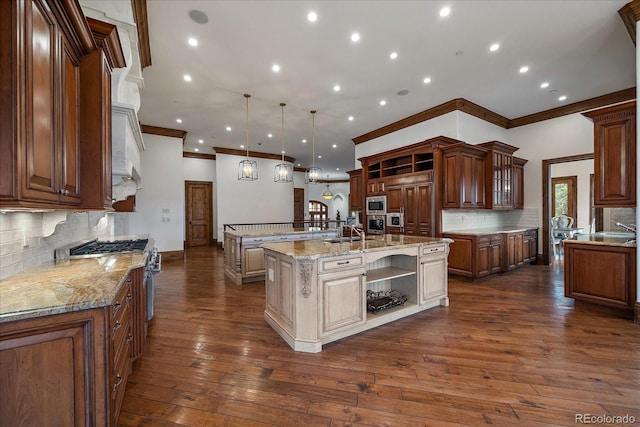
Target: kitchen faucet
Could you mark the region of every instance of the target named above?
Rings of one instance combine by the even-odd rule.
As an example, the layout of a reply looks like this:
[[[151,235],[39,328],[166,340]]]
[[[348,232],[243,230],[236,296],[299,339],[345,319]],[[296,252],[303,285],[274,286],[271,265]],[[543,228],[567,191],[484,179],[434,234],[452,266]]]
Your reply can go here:
[[[636,226],[635,224],[631,224],[628,226],[619,222],[616,222],[615,225],[624,229],[630,232],[635,233],[636,233]]]
[[[351,225],[350,228],[351,233],[350,238],[352,241],[353,239],[353,234],[354,230],[355,232],[362,242],[363,244],[365,241],[365,234],[364,230],[357,231],[359,230],[353,225]]]

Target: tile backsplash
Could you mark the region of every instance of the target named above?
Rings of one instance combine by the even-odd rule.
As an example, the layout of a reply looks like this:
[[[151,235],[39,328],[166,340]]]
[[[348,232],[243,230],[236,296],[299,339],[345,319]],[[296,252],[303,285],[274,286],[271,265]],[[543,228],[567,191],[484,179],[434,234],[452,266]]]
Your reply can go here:
[[[0,281],[28,269],[54,259],[54,249],[81,240],[112,235],[113,220],[111,215],[107,215],[103,212],[74,212],[68,211],[66,215],[66,220],[55,227],[55,232],[47,237],[43,237],[43,223],[47,221],[47,212],[34,213],[30,212],[6,212],[0,213]]]
[[[527,208],[519,210],[493,211],[491,210],[443,210],[442,217],[442,231],[448,231],[505,226],[539,227],[540,221],[539,212],[539,208]]]

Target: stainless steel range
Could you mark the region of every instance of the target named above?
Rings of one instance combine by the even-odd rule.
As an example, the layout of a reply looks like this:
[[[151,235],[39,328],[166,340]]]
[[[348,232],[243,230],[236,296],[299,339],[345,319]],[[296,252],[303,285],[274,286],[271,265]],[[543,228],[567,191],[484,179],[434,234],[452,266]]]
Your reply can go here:
[[[82,241],[70,244],[55,250],[54,255],[56,260],[100,257],[111,254],[121,253],[142,252],[147,253],[147,260],[144,270],[144,277],[147,293],[147,320],[150,320],[154,314],[154,301],[156,291],[153,276],[161,271],[161,255],[155,247],[153,239],[148,237],[133,237],[129,238],[120,238],[112,240],[101,240],[95,239]]]

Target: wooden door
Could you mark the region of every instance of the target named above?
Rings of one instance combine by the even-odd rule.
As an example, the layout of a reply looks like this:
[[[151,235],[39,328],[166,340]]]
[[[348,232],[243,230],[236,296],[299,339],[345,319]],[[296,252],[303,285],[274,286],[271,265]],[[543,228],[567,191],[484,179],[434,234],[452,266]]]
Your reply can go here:
[[[186,247],[210,245],[212,238],[212,182],[190,181],[185,181],[186,234]]]
[[[295,224],[294,223],[294,228],[302,228],[304,225],[303,220],[304,222],[304,188],[294,188],[294,205],[293,203],[294,209],[293,216]]]
[[[552,216],[557,216],[563,214],[568,216],[574,219],[574,225],[577,225],[577,199],[576,195],[577,181],[577,176],[554,177],[552,180]]]

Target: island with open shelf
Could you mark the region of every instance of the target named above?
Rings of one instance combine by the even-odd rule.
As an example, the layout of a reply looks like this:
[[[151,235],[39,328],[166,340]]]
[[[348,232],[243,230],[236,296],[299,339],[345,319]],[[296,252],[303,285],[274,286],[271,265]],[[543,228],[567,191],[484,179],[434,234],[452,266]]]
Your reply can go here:
[[[437,306],[448,306],[447,285],[447,261],[450,239],[388,234],[367,238],[364,242],[360,240],[342,242],[314,240],[268,243],[262,245],[265,255],[265,289],[266,295],[264,319],[295,351],[316,353],[321,351],[323,345]],[[407,298],[405,302],[380,311],[367,311],[367,290],[370,294],[384,295],[392,291]]]

